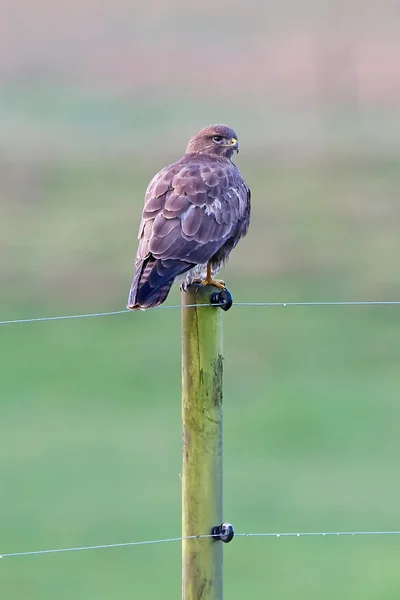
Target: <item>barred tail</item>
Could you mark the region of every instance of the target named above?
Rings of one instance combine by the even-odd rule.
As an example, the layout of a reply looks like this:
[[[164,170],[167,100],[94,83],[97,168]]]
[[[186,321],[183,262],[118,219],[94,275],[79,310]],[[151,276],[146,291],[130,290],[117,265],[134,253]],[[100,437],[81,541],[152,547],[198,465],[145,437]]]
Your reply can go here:
[[[157,259],[150,255],[146,260],[136,263],[136,273],[129,294],[127,308],[132,310],[153,308],[160,305],[166,300],[173,282],[177,276],[191,269],[195,265],[183,261],[171,259],[165,260]]]

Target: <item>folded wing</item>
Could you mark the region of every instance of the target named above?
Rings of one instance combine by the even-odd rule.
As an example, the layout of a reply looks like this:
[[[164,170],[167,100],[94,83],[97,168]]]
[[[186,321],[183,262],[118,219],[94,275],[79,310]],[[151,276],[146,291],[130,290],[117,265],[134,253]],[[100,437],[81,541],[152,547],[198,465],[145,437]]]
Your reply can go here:
[[[136,274],[130,290],[128,308],[147,308],[157,306],[164,301],[175,278],[199,264],[206,264],[225,244],[230,251],[247,231],[250,214],[250,192],[236,166],[229,161],[212,159],[206,156],[188,157],[160,171],[148,185],[139,233],[139,244],[136,260]]]

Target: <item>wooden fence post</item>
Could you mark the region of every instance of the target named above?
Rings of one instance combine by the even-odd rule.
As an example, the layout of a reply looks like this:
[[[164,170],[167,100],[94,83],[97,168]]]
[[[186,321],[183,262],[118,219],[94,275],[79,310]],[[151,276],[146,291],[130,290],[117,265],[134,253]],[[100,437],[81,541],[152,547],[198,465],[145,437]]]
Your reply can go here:
[[[211,533],[213,527],[222,524],[222,379],[223,367],[222,344],[222,322],[223,312],[217,307],[204,307],[210,304],[210,295],[218,289],[211,286],[200,288],[192,286],[182,293],[182,414],[183,436],[182,505],[182,537]],[[209,538],[182,539],[182,600],[223,600],[223,543]]]

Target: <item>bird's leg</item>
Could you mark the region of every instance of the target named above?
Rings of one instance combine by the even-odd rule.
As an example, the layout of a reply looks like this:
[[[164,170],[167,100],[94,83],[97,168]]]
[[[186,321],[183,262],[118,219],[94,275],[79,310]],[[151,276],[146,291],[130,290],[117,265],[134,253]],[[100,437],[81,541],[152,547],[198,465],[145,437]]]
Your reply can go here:
[[[212,276],[211,269],[211,265],[209,261],[207,264],[207,274],[205,279],[199,282],[201,286],[212,285],[222,290],[226,290],[225,282],[221,280],[214,280]]]

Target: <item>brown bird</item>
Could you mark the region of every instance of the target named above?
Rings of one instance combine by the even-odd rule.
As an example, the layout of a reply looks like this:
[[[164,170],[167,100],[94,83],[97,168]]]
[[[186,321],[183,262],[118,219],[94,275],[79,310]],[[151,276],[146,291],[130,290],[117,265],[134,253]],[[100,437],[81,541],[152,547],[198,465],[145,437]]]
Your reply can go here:
[[[175,279],[181,280],[183,289],[195,282],[203,285],[212,284],[224,290],[224,283],[213,279],[239,241],[247,232],[250,219],[250,190],[237,167],[231,160],[234,153],[239,151],[238,137],[233,129],[224,125],[212,125],[203,129],[190,139],[185,155],[178,161],[166,167],[154,176],[147,188],[139,233],[139,245],[136,258],[136,273],[130,290],[127,308],[134,310],[155,307],[164,302]]]

